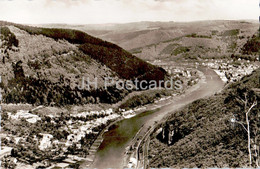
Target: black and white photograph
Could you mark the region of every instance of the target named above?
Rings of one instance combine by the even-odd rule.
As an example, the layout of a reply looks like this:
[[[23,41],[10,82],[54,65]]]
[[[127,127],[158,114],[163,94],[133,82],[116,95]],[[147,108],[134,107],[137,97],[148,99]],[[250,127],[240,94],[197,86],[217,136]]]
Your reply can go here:
[[[260,12],[260,0],[255,0],[0,0],[0,164],[2,169],[120,169],[186,168],[260,168]]]

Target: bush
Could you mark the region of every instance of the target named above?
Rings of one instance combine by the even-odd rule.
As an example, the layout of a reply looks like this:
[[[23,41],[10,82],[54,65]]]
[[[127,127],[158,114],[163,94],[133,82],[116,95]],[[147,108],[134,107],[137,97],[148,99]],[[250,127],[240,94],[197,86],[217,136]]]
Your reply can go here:
[[[19,43],[19,42],[16,38],[16,36],[12,33],[8,27],[1,27],[0,30],[1,28],[0,32],[2,36],[1,35],[1,40],[5,40],[6,41],[3,45],[3,46],[7,46],[8,50],[9,49],[13,48],[11,47],[14,46],[18,47]]]
[[[255,54],[259,54],[260,50],[260,37],[259,33],[257,34],[252,36],[242,48],[241,51],[242,49],[242,54],[250,55]]]
[[[173,55],[177,56],[178,54],[185,53],[190,51],[189,47],[185,47],[181,46],[179,47],[178,47],[172,52],[172,56]]]

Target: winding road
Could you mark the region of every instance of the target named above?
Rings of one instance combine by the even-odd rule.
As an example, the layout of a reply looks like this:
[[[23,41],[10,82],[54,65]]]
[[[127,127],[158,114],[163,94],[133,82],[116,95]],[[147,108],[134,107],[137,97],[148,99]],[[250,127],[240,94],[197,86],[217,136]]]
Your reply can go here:
[[[139,133],[140,136],[145,135],[145,131],[147,131],[148,127],[153,125],[155,121],[160,121],[164,117],[170,113],[172,113],[178,109],[198,99],[213,95],[223,89],[224,85],[219,76],[212,70],[204,67],[199,69],[206,76],[204,83],[201,83],[197,89],[188,93],[179,96],[175,99],[169,104],[160,108],[158,111],[147,111],[129,119],[125,119],[117,123],[110,128],[104,135],[104,139],[97,152],[96,157],[93,164],[90,168],[123,168],[124,154],[125,149],[131,141],[135,136],[141,127],[143,126],[142,132]]]

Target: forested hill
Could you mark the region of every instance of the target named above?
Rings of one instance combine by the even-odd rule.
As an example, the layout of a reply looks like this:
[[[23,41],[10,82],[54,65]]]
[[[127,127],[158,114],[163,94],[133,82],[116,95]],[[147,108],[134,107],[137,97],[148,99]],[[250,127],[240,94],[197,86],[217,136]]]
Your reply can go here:
[[[259,78],[260,72],[260,68],[250,75],[245,77],[240,81],[232,84],[226,87],[223,92],[209,98],[197,100],[180,111],[174,113],[165,120],[167,121],[160,126],[165,131],[158,134],[154,133],[150,144],[149,155],[150,167],[191,168],[206,168],[210,167],[225,168],[249,167],[248,135],[245,129],[241,124],[246,125],[246,112],[250,111],[249,115],[252,157],[252,167],[257,167],[260,158],[257,154],[256,149],[259,153],[260,133],[260,96],[259,92],[260,86]],[[172,136],[168,133],[174,133]]]
[[[121,78],[128,79],[140,78],[145,79],[152,80],[162,80],[165,78],[166,72],[162,69],[148,63],[134,56],[128,52],[118,46],[114,44],[89,35],[86,33],[81,31],[69,29],[43,28],[34,27],[23,25],[5,22],[0,22],[0,25],[13,25],[27,32],[32,35],[43,35],[52,38],[56,40],[60,40],[64,39],[73,44],[79,44],[79,49],[96,60],[100,62],[105,65],[118,74]]]
[[[17,103],[48,104],[53,103],[57,105],[96,103],[114,103],[120,100],[131,91],[125,90],[118,90],[113,85],[106,89],[104,87],[104,81],[105,77],[113,77],[116,79],[132,80],[136,78],[140,80],[164,80],[167,76],[166,72],[162,69],[152,65],[134,56],[123,49],[116,45],[91,36],[83,32],[69,29],[57,29],[41,28],[0,21],[1,37],[1,54],[0,67],[2,78],[1,86],[4,91],[3,96],[3,101],[7,103]],[[96,77],[98,80],[98,89],[94,89],[92,84],[91,90],[82,90],[77,88],[81,83],[82,77],[89,77],[92,83]]]

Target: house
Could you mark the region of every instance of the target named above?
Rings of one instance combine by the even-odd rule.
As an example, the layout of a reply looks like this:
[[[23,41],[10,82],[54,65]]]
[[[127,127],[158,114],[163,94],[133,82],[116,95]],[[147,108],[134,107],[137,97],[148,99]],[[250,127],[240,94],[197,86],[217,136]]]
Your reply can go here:
[[[50,134],[44,134],[40,133],[40,135],[44,136],[43,137],[41,141],[40,142],[39,149],[42,150],[46,149],[47,148],[52,146],[51,138],[52,140],[53,136]]]
[[[132,168],[134,168],[137,164],[137,159],[133,157],[131,157],[127,166],[127,167]]]
[[[8,116],[12,119],[18,120],[24,118],[27,122],[31,123],[35,123],[39,120],[40,120],[42,119],[38,116],[31,113],[30,114],[28,110],[18,110],[16,114],[14,115],[13,115],[10,113],[8,113]]]

